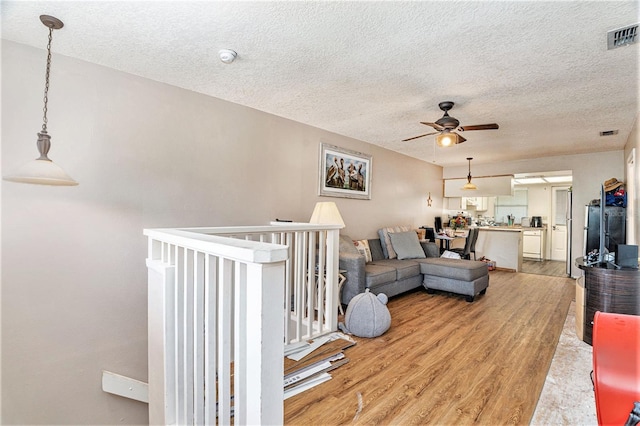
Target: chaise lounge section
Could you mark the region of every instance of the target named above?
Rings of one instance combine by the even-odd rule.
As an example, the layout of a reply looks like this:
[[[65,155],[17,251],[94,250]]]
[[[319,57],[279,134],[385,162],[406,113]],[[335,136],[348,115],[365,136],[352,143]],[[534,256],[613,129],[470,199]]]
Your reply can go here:
[[[436,258],[430,258],[420,263],[420,268],[421,272],[424,276],[423,285],[428,293],[435,293],[435,289],[465,295],[467,302],[473,302],[476,295],[481,294],[485,294],[489,283],[488,267],[484,262],[458,259]]]

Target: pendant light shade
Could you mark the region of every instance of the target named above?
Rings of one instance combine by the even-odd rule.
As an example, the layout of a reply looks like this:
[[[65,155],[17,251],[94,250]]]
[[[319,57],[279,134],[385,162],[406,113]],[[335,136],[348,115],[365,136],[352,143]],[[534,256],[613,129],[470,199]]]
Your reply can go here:
[[[24,165],[11,174],[3,177],[4,180],[15,182],[46,185],[61,186],[74,186],[79,184],[73,179],[60,167],[51,161],[48,157],[48,153],[51,146],[50,140],[51,138],[47,132],[47,110],[49,83],[51,60],[51,48],[52,34],[54,29],[59,29],[64,26],[63,22],[54,17],[46,15],[41,15],[40,20],[45,26],[49,28],[49,41],[47,47],[47,58],[44,97],[44,110],[42,129],[38,134],[37,147],[40,154],[40,157]]]
[[[465,190],[476,190],[478,189],[476,185],[471,182],[472,176],[471,177],[470,166],[470,161],[474,158],[468,157],[467,159],[469,163],[469,170],[468,174],[467,179],[468,182],[460,189]]]

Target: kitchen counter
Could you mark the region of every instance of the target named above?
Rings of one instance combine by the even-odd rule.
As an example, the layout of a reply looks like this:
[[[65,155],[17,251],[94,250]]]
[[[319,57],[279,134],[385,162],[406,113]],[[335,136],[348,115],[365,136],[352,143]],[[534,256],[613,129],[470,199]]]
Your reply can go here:
[[[522,270],[522,254],[523,230],[531,229],[518,226],[481,226],[476,244],[476,259],[484,257],[496,262],[496,268],[518,272]]]
[[[530,229],[528,228],[523,228],[520,226],[510,226],[512,227],[506,226],[479,226],[478,228],[482,230],[495,231],[519,232],[521,232],[526,229]]]

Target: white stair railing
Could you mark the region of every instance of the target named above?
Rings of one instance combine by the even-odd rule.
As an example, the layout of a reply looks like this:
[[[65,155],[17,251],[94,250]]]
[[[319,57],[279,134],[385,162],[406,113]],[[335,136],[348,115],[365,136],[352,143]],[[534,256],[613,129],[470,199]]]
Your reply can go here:
[[[259,227],[169,229],[144,230],[149,242],[148,266],[149,274],[149,382],[150,423],[155,424],[278,424],[283,420],[283,361],[284,345],[319,336],[337,330],[338,225],[288,224]]]

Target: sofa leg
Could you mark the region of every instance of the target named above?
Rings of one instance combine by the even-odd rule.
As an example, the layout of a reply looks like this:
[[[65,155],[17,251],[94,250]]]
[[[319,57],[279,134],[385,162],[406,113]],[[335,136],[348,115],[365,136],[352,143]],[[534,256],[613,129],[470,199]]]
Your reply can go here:
[[[427,295],[428,294],[435,294],[436,291],[435,290],[430,288],[426,288]]]
[[[484,289],[478,294],[483,295],[486,293],[487,289],[486,288]]]
[[[470,303],[472,303],[473,302],[475,297],[473,296],[466,296],[466,301]]]

